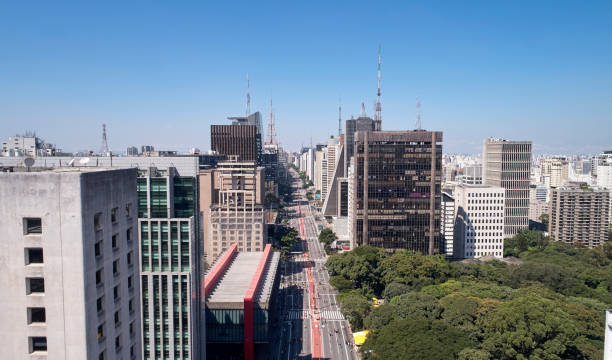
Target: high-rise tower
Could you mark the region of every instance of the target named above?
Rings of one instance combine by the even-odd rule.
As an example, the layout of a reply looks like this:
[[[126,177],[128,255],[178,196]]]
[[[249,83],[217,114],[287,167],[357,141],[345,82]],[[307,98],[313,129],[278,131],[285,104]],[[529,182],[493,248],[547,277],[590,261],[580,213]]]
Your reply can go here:
[[[268,126],[267,136],[265,144],[268,145],[272,144],[273,145],[277,145],[277,141],[275,128],[273,111],[272,100],[271,98],[270,103],[270,117],[269,121]]]

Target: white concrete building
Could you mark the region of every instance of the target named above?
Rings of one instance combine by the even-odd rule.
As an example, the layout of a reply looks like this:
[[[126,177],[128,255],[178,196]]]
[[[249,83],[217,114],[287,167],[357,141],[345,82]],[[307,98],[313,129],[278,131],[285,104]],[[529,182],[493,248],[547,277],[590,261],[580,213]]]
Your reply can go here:
[[[452,258],[454,254],[453,248],[454,236],[455,207],[455,202],[453,196],[446,192],[442,192],[441,201],[441,235],[444,242],[444,246],[445,254],[448,258]]]
[[[541,182],[545,184],[549,188],[554,187],[558,187],[564,185],[568,180],[569,163],[566,157],[554,157],[552,158],[543,159],[541,163]]]
[[[505,191],[502,187],[481,186],[458,186],[455,190],[455,209],[454,242],[453,254],[455,258],[477,258],[485,256],[492,256],[498,258],[503,258]]]
[[[0,303],[0,342],[3,359],[141,359],[140,301],[137,228],[138,215],[136,185],[137,169],[97,170],[56,169],[44,171],[5,173],[0,174],[0,254],[0,282],[2,286],[2,299]]]

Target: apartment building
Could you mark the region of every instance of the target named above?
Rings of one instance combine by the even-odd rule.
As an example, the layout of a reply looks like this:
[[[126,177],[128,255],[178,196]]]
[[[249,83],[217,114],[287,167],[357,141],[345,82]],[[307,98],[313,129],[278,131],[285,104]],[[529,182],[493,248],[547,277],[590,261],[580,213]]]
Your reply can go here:
[[[563,157],[554,157],[552,158],[543,159],[541,163],[541,182],[548,187],[558,187],[564,185],[568,181],[569,165],[567,158]]]
[[[26,172],[0,173],[0,234],[0,282],[2,286],[2,300],[0,304],[0,342],[3,359],[141,359],[140,301],[137,228],[137,204],[136,187],[137,173],[135,169],[62,169]]]
[[[478,185],[472,186],[465,185],[456,187],[455,194],[454,253],[454,258],[477,258],[485,256],[491,256],[497,258],[503,258],[505,189],[498,187]]]
[[[609,222],[609,215],[610,193],[608,189],[582,187],[576,185],[556,188],[551,190],[549,233],[554,240],[561,241],[571,244],[578,243],[588,247],[594,247],[602,244],[607,241]]]

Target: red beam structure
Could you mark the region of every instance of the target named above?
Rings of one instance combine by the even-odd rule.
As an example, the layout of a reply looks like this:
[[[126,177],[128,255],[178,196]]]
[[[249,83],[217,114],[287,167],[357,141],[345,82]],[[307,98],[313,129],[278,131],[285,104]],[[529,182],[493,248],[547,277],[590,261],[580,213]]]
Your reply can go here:
[[[202,298],[205,299],[229,265],[238,252],[237,244],[232,244],[215,265],[214,267],[205,278],[204,282],[204,286],[202,286],[202,292],[203,290]]]
[[[258,266],[247,291],[244,298],[244,313],[243,317],[244,321],[244,350],[245,360],[254,360],[254,302],[258,288],[261,282],[265,268],[271,253],[271,244],[267,244],[260,260]]]

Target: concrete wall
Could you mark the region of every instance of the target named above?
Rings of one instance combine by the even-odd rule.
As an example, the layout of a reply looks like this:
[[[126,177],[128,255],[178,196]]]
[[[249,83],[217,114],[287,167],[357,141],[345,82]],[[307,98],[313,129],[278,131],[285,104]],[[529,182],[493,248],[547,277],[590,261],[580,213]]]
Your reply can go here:
[[[130,358],[130,348],[133,344],[136,356],[140,358],[140,313],[138,298],[138,251],[136,233],[137,210],[136,189],[136,169],[82,173],[77,171],[61,172],[54,171],[0,174],[0,278],[3,289],[0,301],[0,344],[3,349],[3,359],[77,359],[96,358],[104,350],[107,358]],[[28,340],[32,336],[47,336],[47,352],[30,358]],[[45,282],[45,293],[38,295],[26,295],[26,281],[27,277],[43,277]],[[42,235],[24,235],[23,217],[42,218]],[[47,320],[44,324],[28,325],[27,307],[45,307]],[[25,264],[25,250],[29,247],[43,248],[43,264]],[[96,287],[95,276],[96,270],[104,268],[104,284]],[[103,239],[102,256],[95,258],[94,245],[97,239]],[[98,313],[95,302],[102,294],[105,298],[105,311]],[[95,213],[102,213],[101,230],[94,230],[94,217]],[[97,338],[97,326],[105,322],[105,337],[100,342]],[[111,208],[119,208],[118,222],[112,224],[110,218]],[[119,249],[111,249],[111,236],[118,233]],[[118,259],[120,263],[119,274],[113,277],[112,262]],[[113,302],[113,288],[120,285],[120,298]],[[125,205],[132,203],[132,217],[125,217]],[[114,325],[114,312],[120,309],[120,326]],[[134,228],[131,243],[126,240],[126,232],[129,227]],[[115,336],[121,336],[121,350],[115,351]],[[133,290],[127,288],[128,276],[133,276]],[[127,254],[132,251],[132,267],[127,266]],[[134,312],[128,312],[128,302],[133,299]],[[133,334],[128,333],[131,321],[135,324]]]

